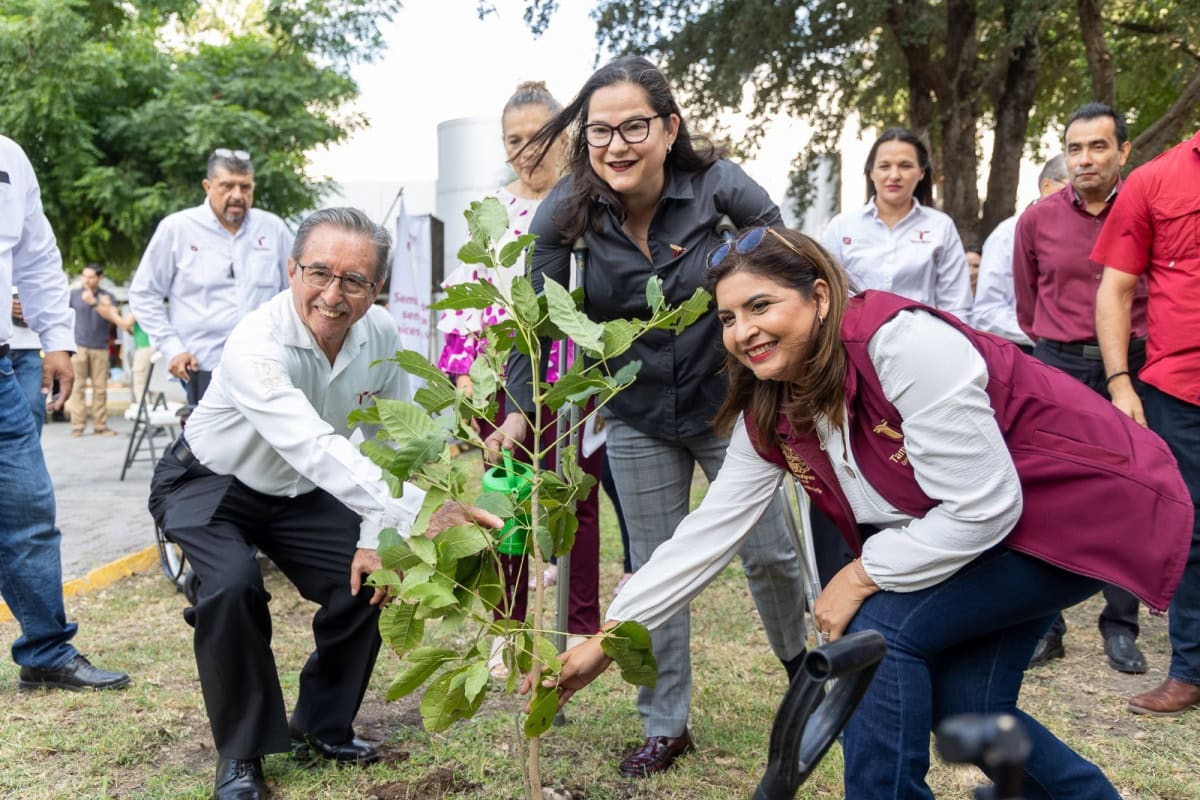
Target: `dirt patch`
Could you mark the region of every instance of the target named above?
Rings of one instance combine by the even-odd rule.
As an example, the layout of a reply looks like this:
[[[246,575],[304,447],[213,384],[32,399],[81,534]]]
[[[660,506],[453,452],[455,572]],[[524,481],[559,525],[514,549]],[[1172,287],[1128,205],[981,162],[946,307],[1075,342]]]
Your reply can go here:
[[[461,778],[457,773],[458,764],[452,766],[438,768],[416,780],[395,782],[372,787],[366,791],[367,800],[437,800],[454,794],[471,791],[479,788],[479,784]]]

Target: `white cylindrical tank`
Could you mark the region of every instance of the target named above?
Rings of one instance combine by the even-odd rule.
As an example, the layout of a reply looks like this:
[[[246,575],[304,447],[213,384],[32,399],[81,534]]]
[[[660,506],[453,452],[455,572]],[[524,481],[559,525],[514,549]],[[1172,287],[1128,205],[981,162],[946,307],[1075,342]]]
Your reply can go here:
[[[463,213],[472,201],[479,200],[512,179],[513,175],[506,162],[503,148],[500,118],[479,116],[448,120],[438,124],[438,170],[436,204],[436,214],[444,223],[444,275],[449,275],[457,264],[456,253],[469,238]]]

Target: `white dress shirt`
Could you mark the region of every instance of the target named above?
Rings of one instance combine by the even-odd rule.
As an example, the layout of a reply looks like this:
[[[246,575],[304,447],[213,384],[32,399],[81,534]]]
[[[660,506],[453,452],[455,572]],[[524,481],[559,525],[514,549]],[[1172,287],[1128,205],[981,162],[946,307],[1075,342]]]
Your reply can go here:
[[[1015,232],[1019,215],[1014,215],[999,223],[986,240],[983,246],[976,293],[970,323],[980,330],[995,334],[1020,345],[1032,346],[1033,342],[1020,328],[1016,318],[1015,294],[1012,264]]]
[[[425,492],[407,483],[402,498],[394,499],[379,467],[359,452],[346,418],[351,411],[369,406],[375,396],[396,399],[408,396],[406,374],[393,363],[371,363],[394,356],[400,345],[394,322],[385,309],[373,306],[351,329],[332,366],[298,316],[290,290],[279,294],[241,321],[229,336],[224,357],[199,405],[187,421],[186,439],[197,460],[217,474],[232,475],[251,489],[273,496],[293,497],[320,487],[362,517],[359,547],[376,548],[380,529],[393,527],[406,536],[420,510]]]
[[[1017,523],[1022,509],[1020,481],[986,395],[987,373],[983,359],[966,338],[942,321],[922,311],[905,311],[882,326],[869,343],[869,353],[886,396],[902,415],[905,450],[922,491],[941,502],[920,519],[909,517],[887,503],[864,479],[839,430],[822,421],[817,428],[856,520],[883,529],[865,541],[861,560],[867,573],[883,590],[911,592],[939,583],[1004,538]],[[673,535],[629,581],[606,612],[609,620],[636,620],[654,629],[686,604],[729,563],[776,492],[784,471],[756,454],[741,419],[735,424],[723,466],[698,509],[682,521]]]
[[[828,225],[821,243],[844,268],[859,290],[874,289],[888,291],[953,314],[966,322],[972,306],[969,272],[962,243],[952,219],[941,211],[923,206],[914,197],[913,209],[891,229],[878,217],[878,210],[873,200],[860,209],[839,214]]]
[[[222,226],[206,198],[200,205],[164,217],[148,245],[130,285],[129,300],[132,311],[167,364],[183,351],[194,354],[201,370],[213,370],[219,362],[226,338],[240,319],[288,286],[287,262],[294,237],[279,216],[251,207],[236,233],[231,234]]]
[[[18,287],[25,320],[46,351],[74,351],[74,311],[70,308],[67,280],[62,268],[62,259],[51,227],[43,212],[39,186],[30,161],[18,144],[0,134],[0,274],[0,300],[8,299],[9,308],[0,313],[0,344],[12,343],[13,327],[11,312],[12,286]]]

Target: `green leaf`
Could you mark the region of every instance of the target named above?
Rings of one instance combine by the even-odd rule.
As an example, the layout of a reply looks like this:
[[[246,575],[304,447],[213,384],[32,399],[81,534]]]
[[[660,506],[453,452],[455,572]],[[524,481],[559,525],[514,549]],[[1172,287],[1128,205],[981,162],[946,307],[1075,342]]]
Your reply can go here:
[[[550,537],[552,552],[558,557],[570,552],[574,545],[579,522],[572,507],[562,507],[549,515],[547,526]]]
[[[475,506],[490,512],[503,519],[510,519],[515,513],[515,509],[508,494],[501,492],[489,492],[482,492],[474,502]]]
[[[598,393],[608,386],[607,378],[597,375],[589,375],[570,371],[563,375],[552,385],[543,398],[545,404],[555,410],[560,409],[565,403],[570,402],[577,405],[582,405],[586,398]]]
[[[496,372],[489,363],[485,354],[481,353],[473,361],[469,370],[469,375],[472,383],[475,399],[472,403],[487,402],[495,395],[497,389],[497,376]]]
[[[411,589],[430,580],[435,573],[435,568],[419,560],[415,555],[410,556],[414,562],[404,573],[399,593],[402,597]]]
[[[455,401],[456,397],[455,389],[449,385],[437,384],[431,384],[418,388],[414,394],[414,401],[427,411],[430,415],[436,414],[452,405]]]
[[[503,593],[502,582],[494,562],[486,563],[480,573],[477,592],[485,609],[490,612],[498,608],[501,604]]]
[[[486,687],[490,676],[486,662],[481,661],[470,666],[467,671],[464,683],[464,693],[468,701],[474,701]]]
[[[541,318],[537,296],[529,279],[523,276],[518,276],[513,279],[511,291],[513,302],[513,311],[519,323],[527,328],[535,328]]]
[[[431,683],[422,697],[420,707],[423,725],[427,732],[434,733],[447,729],[454,721],[455,700],[451,692],[452,673],[445,673]]]
[[[604,323],[602,336],[603,348],[603,358],[610,359],[624,353],[644,331],[644,326],[637,322],[621,319],[616,319]]]
[[[575,302],[567,290],[550,278],[545,278],[544,294],[547,300],[549,315],[557,327],[574,341],[576,345],[591,354],[599,356],[604,351],[601,339],[603,328],[576,308]]]
[[[415,603],[393,602],[381,611],[379,621],[380,634],[383,641],[396,652],[402,655],[419,644],[424,636],[424,622],[416,617],[417,607]]]
[[[508,230],[509,226],[508,214],[504,206],[497,198],[489,196],[477,201],[473,201],[464,213],[468,226],[469,234],[472,240],[490,245],[500,240]]]
[[[505,305],[504,299],[495,286],[487,281],[475,281],[471,282],[451,285],[445,288],[446,297],[430,305],[431,310],[483,309],[493,305]]]
[[[558,706],[558,693],[556,687],[545,687],[539,681],[534,692],[534,696],[530,703],[530,711],[524,723],[524,733],[527,738],[534,738],[540,736],[551,728]]]
[[[409,542],[411,548],[414,554],[418,556],[423,562],[432,567],[436,565],[437,561],[437,555],[436,546],[432,540],[423,535],[418,535],[414,534]]]
[[[647,282],[645,293],[648,306],[652,313],[658,313],[664,304],[665,300],[662,288],[662,280],[657,276],[651,276]]]
[[[702,288],[697,288],[691,297],[678,307],[679,317],[674,327],[676,333],[680,332],[694,323],[709,310],[712,300],[712,296]]]
[[[376,405],[379,410],[381,422],[388,433],[395,441],[402,443],[414,438],[441,434],[441,430],[425,410],[409,402],[382,398],[376,398]]]
[[[558,651],[554,644],[546,637],[540,635],[535,637],[534,644],[540,662],[546,666],[548,672],[552,674],[556,674],[561,671],[562,664],[558,657]]]
[[[449,587],[435,580],[431,580],[413,587],[403,593],[403,598],[415,600],[423,607],[429,609],[440,609],[457,604],[458,600]]]
[[[418,557],[412,552],[407,540],[394,533],[396,529],[386,529],[385,533],[390,530],[393,536],[386,539],[382,534],[377,552],[384,568],[398,571],[405,573],[415,566],[422,563]]]
[[[493,259],[492,252],[481,243],[471,240],[462,245],[457,253],[457,257],[459,261],[465,264],[478,264],[490,268],[497,266]]]
[[[488,547],[489,539],[477,526],[470,524],[465,524],[452,527],[439,534],[434,540],[442,558],[455,560],[478,553]]]
[[[407,480],[413,472],[426,463],[440,460],[447,447],[446,438],[440,429],[433,433],[415,437],[403,442],[395,451],[395,456],[386,470],[400,480]]]
[[[625,681],[634,685],[654,687],[657,679],[657,665],[652,652],[651,639],[648,631],[642,624],[632,621],[625,621],[606,632],[601,640],[602,651],[616,662]]]
[[[402,581],[401,577],[395,570],[385,569],[376,570],[369,574],[366,581],[367,585],[374,587],[399,587]]]
[[[386,700],[393,701],[410,694],[418,688],[445,663],[457,659],[457,654],[450,649],[422,647],[409,654],[407,659],[413,664],[398,676],[387,690]]]
[[[424,380],[430,385],[453,388],[448,377],[422,354],[416,351],[408,350],[403,350],[397,352],[389,361],[395,363],[403,370],[408,373]]]
[[[642,365],[641,360],[633,360],[623,365],[608,381],[609,385],[615,388],[624,388],[633,383]]]
[[[376,439],[366,439],[359,446],[360,452],[378,466],[385,472],[389,470],[396,456],[396,450],[389,445]]]
[[[420,534],[424,533],[428,528],[430,519],[433,514],[448,498],[448,492],[439,485],[431,485],[426,488],[425,497],[417,517],[411,529],[415,538]],[[430,467],[436,467],[440,464],[434,464]]]
[[[359,408],[350,412],[347,417],[347,425],[352,428],[362,425],[373,426],[378,426],[381,424],[377,407],[373,404],[364,408]]]
[[[500,249],[499,258],[500,264],[504,267],[512,267],[520,257],[523,251],[537,239],[537,234],[526,233],[519,236],[507,243]]]

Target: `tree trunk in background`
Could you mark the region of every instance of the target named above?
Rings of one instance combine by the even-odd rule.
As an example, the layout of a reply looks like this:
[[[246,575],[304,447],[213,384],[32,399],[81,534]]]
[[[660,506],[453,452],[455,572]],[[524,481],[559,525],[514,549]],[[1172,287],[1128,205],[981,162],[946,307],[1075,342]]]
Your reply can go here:
[[[1196,132],[1184,127],[1200,103],[1200,69],[1192,77],[1177,99],[1162,116],[1143,131],[1134,141],[1130,157],[1126,165],[1126,170],[1131,170],[1191,136]]]
[[[981,242],[998,224],[1015,212],[1020,163],[1023,154],[1027,128],[1037,89],[1039,61],[1039,15],[1028,16],[1028,26],[1024,38],[1011,52],[1000,88],[994,92],[995,124],[993,147],[982,219],[976,233],[977,240]],[[1006,22],[1011,26],[1020,16],[1014,13],[1018,0],[1008,0],[1005,10]]]
[[[943,192],[941,209],[953,218],[963,239],[972,240],[976,237],[979,220],[977,126],[978,50],[975,0],[949,0],[946,9],[946,48],[941,70],[948,79],[938,101],[942,111],[941,123]]]
[[[1115,69],[1112,55],[1106,43],[1101,8],[1102,0],[1076,0],[1081,34],[1084,45],[1092,88],[1092,96],[1095,101],[1116,108],[1115,88]]]

